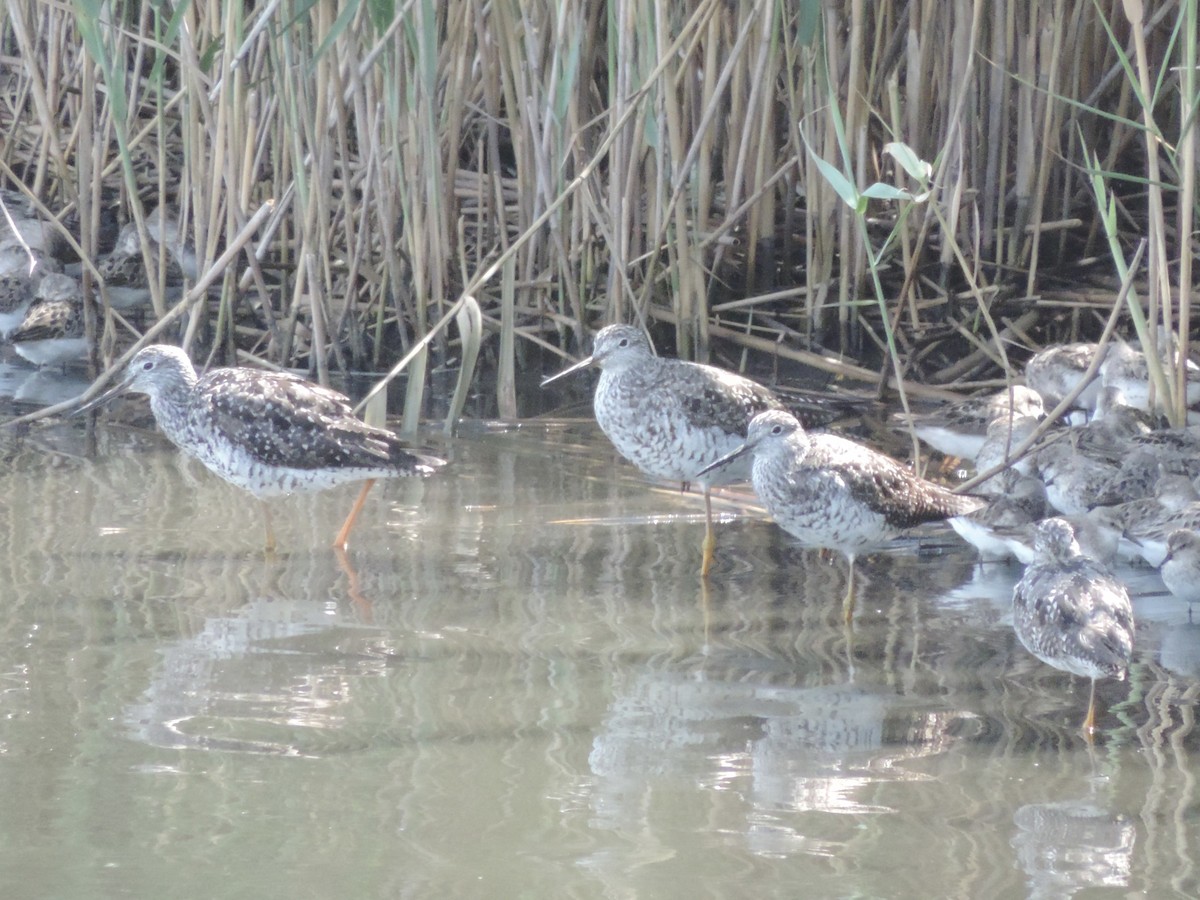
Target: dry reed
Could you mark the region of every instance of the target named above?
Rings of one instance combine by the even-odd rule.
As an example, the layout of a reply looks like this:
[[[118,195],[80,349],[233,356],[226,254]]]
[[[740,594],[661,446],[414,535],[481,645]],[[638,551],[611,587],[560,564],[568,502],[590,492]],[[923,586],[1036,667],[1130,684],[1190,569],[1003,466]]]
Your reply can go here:
[[[153,318],[189,315],[183,339],[282,365],[382,370],[407,353],[468,291],[478,300],[499,411],[519,415],[517,376],[548,347],[612,319],[668,323],[680,355],[705,358],[712,336],[876,384],[938,383],[941,370],[967,382],[1010,377],[1034,342],[1099,333],[1109,310],[1053,301],[1056,289],[1087,282],[1111,304],[1124,269],[1119,256],[1147,237],[1148,274],[1129,295],[1148,337],[1162,327],[1187,341],[1195,229],[1197,0],[1143,7],[1138,1],[996,4],[787,0],[728,3],[431,0],[156,4],[11,0],[0,12],[0,179],[37,197],[89,264],[104,251],[115,220],[140,222],[161,201],[179,208],[196,243],[210,303],[193,291],[176,311],[156,289]],[[876,181],[915,191],[920,186],[882,150],[901,141],[932,166],[923,204],[878,199],[851,210],[819,169],[822,160],[860,189]],[[141,331],[109,311],[94,326],[105,363]],[[449,333],[433,336],[429,365],[452,365],[471,352]],[[1102,197],[1110,196],[1117,230],[1106,234]],[[1181,398],[1181,368],[1162,389]]]

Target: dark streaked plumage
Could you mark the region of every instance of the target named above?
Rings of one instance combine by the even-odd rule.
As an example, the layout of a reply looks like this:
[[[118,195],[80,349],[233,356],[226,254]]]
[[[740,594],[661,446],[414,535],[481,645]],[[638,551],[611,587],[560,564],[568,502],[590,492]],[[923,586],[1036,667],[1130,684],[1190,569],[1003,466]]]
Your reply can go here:
[[[1089,733],[1095,728],[1095,680],[1104,676],[1123,679],[1131,658],[1134,635],[1133,612],[1128,592],[1107,567],[1082,554],[1069,524],[1058,517],[1039,523],[1035,538],[1036,557],[1014,589],[1013,600],[1014,629],[1020,642],[1039,659],[1058,669],[1092,680],[1088,711],[1082,727]]]
[[[749,462],[712,469],[711,464],[742,445],[751,419],[765,409],[783,409],[783,403],[768,389],[751,380],[715,367],[655,356],[649,341],[638,327],[620,324],[604,327],[596,336],[592,355],[543,382],[543,386],[588,366],[599,366],[602,373],[594,395],[594,411],[598,424],[621,455],[651,477],[699,485],[705,498],[706,525],[701,574],[709,573],[715,542],[712,524],[710,488],[749,477]]]
[[[919,477],[891,458],[846,438],[830,434],[807,434],[798,420],[785,411],[770,410],[757,415],[750,424],[746,442],[708,468],[727,465],[744,455],[753,455],[752,481],[756,492],[780,527],[808,546],[838,550],[848,558],[849,572],[845,606],[847,618],[852,614],[854,598],[854,561],[858,554],[875,547],[917,525],[968,513],[983,505],[979,499],[958,494]]]
[[[151,298],[151,283],[136,222],[129,222],[122,228],[112,252],[99,263],[98,268],[111,307],[118,309],[128,309],[149,303]],[[159,207],[146,215],[147,249],[156,266],[162,265],[162,279],[166,297],[171,300],[181,295],[185,278],[195,279],[198,269],[195,253],[184,239],[177,215],[164,207]]]
[[[62,274],[47,274],[38,286],[35,303],[30,307],[21,324],[9,337],[19,355],[39,366],[62,365],[84,358],[88,351],[84,325],[84,299],[80,283],[70,276]]]
[[[178,348],[156,344],[140,350],[129,363],[120,382],[90,405],[98,404],[123,391],[146,393],[159,427],[173,443],[227,481],[250,492],[260,499],[300,491],[316,491],[352,481],[368,481],[334,544],[342,547],[374,478],[433,474],[446,461],[410,451],[393,432],[370,426],[355,417],[345,396],[290,374],[239,368],[217,369],[199,378],[188,356]],[[273,542],[268,521],[268,544]]]
[[[39,283],[47,273],[57,270],[58,263],[40,250],[30,249],[16,243],[0,244],[0,337],[6,336],[19,327],[34,300]]]

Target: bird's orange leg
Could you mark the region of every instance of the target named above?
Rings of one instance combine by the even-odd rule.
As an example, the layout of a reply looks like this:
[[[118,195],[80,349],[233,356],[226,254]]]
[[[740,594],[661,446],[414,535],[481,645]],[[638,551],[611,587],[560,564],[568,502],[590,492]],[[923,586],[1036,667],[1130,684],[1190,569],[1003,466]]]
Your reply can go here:
[[[350,532],[365,503],[368,494],[377,479],[368,479],[364,483],[361,491],[350,512],[334,540],[333,547],[344,550],[347,546]]]

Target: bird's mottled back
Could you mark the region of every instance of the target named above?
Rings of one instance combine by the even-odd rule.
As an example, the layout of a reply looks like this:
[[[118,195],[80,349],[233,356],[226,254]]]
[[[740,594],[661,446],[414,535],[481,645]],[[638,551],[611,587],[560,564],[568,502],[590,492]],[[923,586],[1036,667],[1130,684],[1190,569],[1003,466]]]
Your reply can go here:
[[[1082,554],[1070,524],[1058,517],[1041,522],[1035,533],[1035,559],[1014,589],[1014,627],[1021,642],[1036,656],[1054,667],[1090,678],[1109,676],[1122,677],[1131,657],[1134,627],[1132,606],[1126,589],[1103,564]]]

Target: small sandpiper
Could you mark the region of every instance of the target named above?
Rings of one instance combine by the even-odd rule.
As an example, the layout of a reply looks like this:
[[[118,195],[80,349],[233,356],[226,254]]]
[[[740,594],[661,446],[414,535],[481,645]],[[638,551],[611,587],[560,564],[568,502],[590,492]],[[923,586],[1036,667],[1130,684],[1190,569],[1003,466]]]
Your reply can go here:
[[[1099,349],[1099,345],[1094,343],[1071,343],[1050,346],[1035,354],[1027,363],[1025,369],[1025,382],[1028,387],[1038,392],[1048,411],[1056,408],[1079,384]],[[1072,405],[1072,409],[1080,409],[1090,413],[1095,407],[1102,385],[1101,377],[1097,370]]]
[[[1150,399],[1153,392],[1149,364],[1144,353],[1123,342],[1118,342],[1109,352],[1100,368],[1104,386],[1115,390],[1124,403],[1137,409],[1153,412],[1165,409],[1165,397],[1155,396],[1153,406]],[[1186,406],[1200,402],[1200,368],[1188,360],[1186,367]],[[1159,353],[1159,357],[1167,369],[1166,377],[1171,378],[1170,367],[1174,365],[1170,360],[1174,353]]]
[[[352,527],[376,478],[431,475],[446,463],[440,458],[411,451],[390,431],[370,426],[354,416],[346,396],[290,374],[238,367],[216,369],[199,378],[186,352],[173,346],[153,345],[141,349],[129,362],[118,384],[77,410],[81,412],[127,391],[148,394],[156,422],[171,442],[225,480],[260,499],[298,492],[318,491],[348,482],[366,481],[359,496],[334,541],[334,548],[344,549]],[[268,552],[274,549],[274,536],[268,509],[264,501]]]
[[[649,477],[699,486],[704,494],[706,528],[702,549],[701,577],[709,575],[715,547],[711,500],[711,487],[749,479],[749,460],[729,465],[711,465],[743,444],[751,418],[767,409],[784,409],[784,403],[769,389],[747,378],[713,366],[656,356],[646,334],[632,325],[616,324],[605,327],[596,336],[592,355],[543,381],[542,387],[590,366],[599,366],[602,373],[594,392],[593,406],[597,422],[619,453]]]
[[[1018,459],[1013,455],[1030,437],[1039,426],[1039,418],[1032,416],[1019,416],[1012,418],[1002,416],[995,419],[988,425],[985,440],[974,458],[974,467],[977,473],[983,473],[999,466],[1005,466],[1000,474],[1013,471],[1023,475],[1031,475],[1035,468],[1035,452],[1029,451]],[[1000,475],[995,475],[977,485],[975,491],[981,494],[994,494],[1004,490],[1005,484]]]
[[[147,305],[151,299],[151,279],[142,250],[142,241],[135,222],[129,222],[122,229],[110,254],[100,261],[98,268],[109,304],[116,310],[125,310]],[[166,299],[173,300],[181,296],[185,279],[196,279],[198,268],[195,253],[183,239],[177,215],[164,207],[160,207],[147,214],[146,223],[149,254],[156,264],[162,264],[162,278]]]
[[[1121,543],[1121,524],[1118,514],[1110,507],[1094,507],[1085,513],[1060,517],[1071,526],[1076,542],[1085,555],[1105,565],[1112,565],[1118,560]],[[1033,563],[1038,556],[1035,548],[1037,529],[1042,520],[1014,526],[999,526],[993,530],[992,539],[1005,548],[1010,555],[1025,566]],[[960,520],[951,520],[952,525]]]
[[[932,448],[948,456],[975,460],[987,439],[989,425],[996,420],[1010,420],[1027,415],[1039,420],[1044,414],[1042,398],[1034,391],[1022,385],[1015,385],[992,394],[948,404],[936,410],[907,417],[901,412],[892,416],[892,427],[898,429],[908,428],[910,422],[918,437]]]
[[[21,245],[9,243],[0,247],[0,338],[5,337],[19,327],[34,300],[38,286],[43,277],[49,272],[58,270],[57,262],[40,251],[28,249]]]
[[[1119,466],[1098,460],[1077,451],[1068,440],[1059,440],[1039,451],[1036,458],[1036,469],[1045,484],[1050,505],[1060,512],[1069,515],[1082,514],[1094,506],[1120,472]]]
[[[28,310],[21,324],[9,337],[17,353],[37,366],[66,365],[86,358],[88,350],[84,325],[84,299],[80,283],[68,275],[53,273],[45,276],[38,285],[35,302]]]
[[[831,434],[807,434],[799,421],[786,411],[768,410],[752,419],[745,443],[702,470],[702,474],[753,454],[752,480],[756,493],[779,526],[807,546],[837,550],[847,557],[849,568],[846,593],[843,603],[846,620],[852,619],[854,604],[854,573],[856,557],[915,526],[968,513],[984,505],[980,499],[956,493],[917,476],[895,460],[854,441]]]
[[[983,562],[995,562],[1010,558],[1015,554],[1002,530],[1011,530],[1040,521],[1046,514],[1046,494],[1044,485],[1037,477],[1021,475],[1011,468],[995,477],[1002,490],[983,507],[968,514],[952,517],[947,521],[957,534],[977,549]]]
[[[1170,534],[1166,547],[1166,554],[1160,566],[1160,574],[1165,585],[1174,596],[1188,604],[1189,608],[1189,621],[1191,617],[1191,605],[1200,600],[1200,534],[1193,530],[1179,529]]]
[[[1081,553],[1070,525],[1060,518],[1044,520],[1037,528],[1035,543],[1037,557],[1015,587],[1013,595],[1014,628],[1019,641],[1036,657],[1055,668],[1090,679],[1091,685],[1087,714],[1081,727],[1089,737],[1095,730],[1095,681],[1101,677],[1124,678],[1132,655],[1134,623],[1131,601],[1124,585],[1103,565]]]

